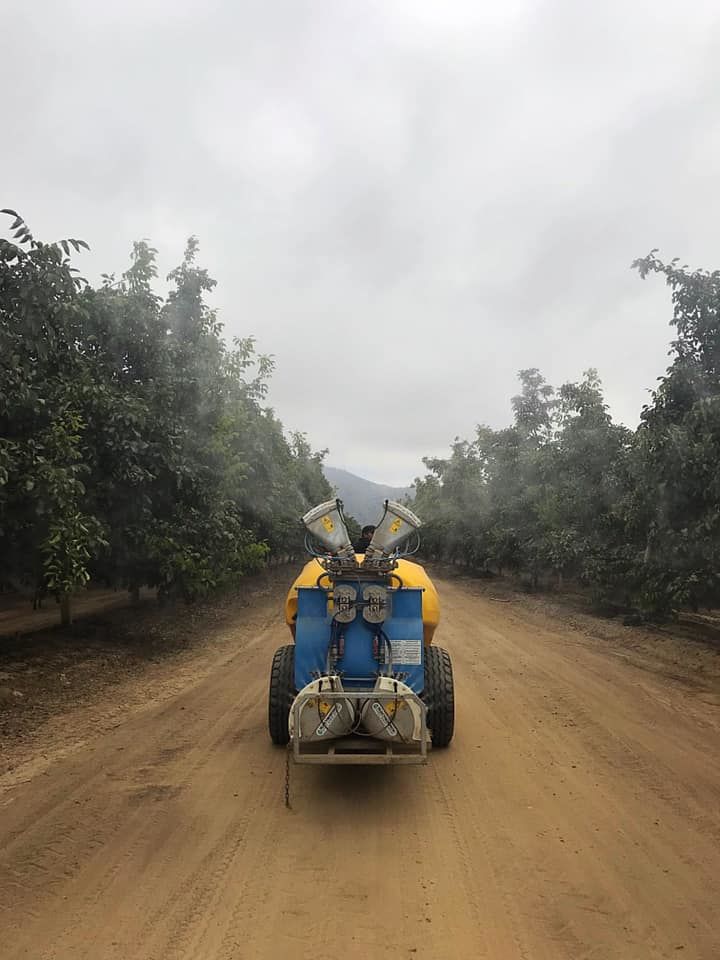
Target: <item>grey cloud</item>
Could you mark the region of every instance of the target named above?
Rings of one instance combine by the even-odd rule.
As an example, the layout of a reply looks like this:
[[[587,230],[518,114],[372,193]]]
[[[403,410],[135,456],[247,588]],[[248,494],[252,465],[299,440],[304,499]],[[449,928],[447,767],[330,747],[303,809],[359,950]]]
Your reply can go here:
[[[253,333],[278,362],[270,400],[288,427],[306,429],[315,445],[331,447],[330,461],[389,483],[405,483],[421,471],[421,456],[441,454],[456,434],[471,436],[476,423],[506,424],[518,368],[537,365],[556,384],[598,366],[614,416],[631,424],[666,362],[671,309],[660,282],[641,282],[628,266],[655,245],[694,264],[717,265],[715,229],[720,209],[715,180],[720,152],[720,15],[714,2],[581,5],[574,0],[494,3],[391,0],[365,3],[144,1],[98,5],[85,0],[59,5],[45,1],[16,8],[0,42],[2,87],[14,93],[5,100],[0,174],[5,204],[19,208],[39,235],[81,235],[94,247],[81,266],[92,275],[123,268],[133,238],[152,237],[166,272],[177,261],[189,233],[200,236],[203,261],[219,281],[215,300],[229,336]]]

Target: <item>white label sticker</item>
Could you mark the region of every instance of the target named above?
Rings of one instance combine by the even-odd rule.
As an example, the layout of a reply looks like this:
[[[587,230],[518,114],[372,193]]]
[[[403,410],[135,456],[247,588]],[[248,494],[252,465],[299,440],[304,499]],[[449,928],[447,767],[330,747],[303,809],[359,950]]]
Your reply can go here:
[[[419,640],[400,640],[396,639],[391,641],[392,655],[393,664],[410,665],[420,665],[422,661],[422,642]]]
[[[332,723],[335,718],[340,716],[343,712],[342,703],[338,702],[328,713],[323,722],[320,723],[315,732],[316,736],[321,737],[325,735],[328,731],[332,729]]]
[[[378,718],[384,725],[381,732],[388,733],[392,736],[397,736],[398,731],[394,724],[390,720],[387,714],[380,703],[376,701],[372,704],[372,709]]]

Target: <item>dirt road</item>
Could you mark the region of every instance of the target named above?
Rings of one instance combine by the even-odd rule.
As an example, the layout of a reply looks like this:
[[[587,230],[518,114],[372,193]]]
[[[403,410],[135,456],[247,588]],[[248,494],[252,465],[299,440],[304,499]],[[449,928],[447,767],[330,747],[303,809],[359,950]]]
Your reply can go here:
[[[720,958],[720,702],[716,694],[638,667],[558,621],[519,603],[493,603],[469,586],[440,583],[444,617],[439,636],[454,658],[458,701],[457,733],[451,749],[436,752],[425,769],[295,769],[292,776],[292,811],[283,807],[284,753],[270,747],[265,728],[267,670],[273,649],[285,640],[279,598],[267,598],[235,627],[209,673],[162,702],[148,705],[22,784],[6,783],[0,798],[0,958],[127,960],[266,960],[394,957],[512,960],[635,960],[676,957],[710,960]]]

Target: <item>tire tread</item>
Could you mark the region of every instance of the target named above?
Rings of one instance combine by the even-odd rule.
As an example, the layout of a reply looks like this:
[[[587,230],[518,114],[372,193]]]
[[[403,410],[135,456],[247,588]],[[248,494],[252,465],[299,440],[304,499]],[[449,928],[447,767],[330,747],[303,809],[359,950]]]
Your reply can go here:
[[[451,659],[447,651],[443,648],[431,645],[425,648],[425,689],[423,695],[427,708],[427,724],[431,733],[433,748],[443,748],[448,746],[454,735],[454,683]]]
[[[285,746],[289,741],[288,723],[290,710],[295,694],[295,646],[291,644],[279,648],[274,655],[271,668],[268,703],[268,726],[271,739],[274,744]]]

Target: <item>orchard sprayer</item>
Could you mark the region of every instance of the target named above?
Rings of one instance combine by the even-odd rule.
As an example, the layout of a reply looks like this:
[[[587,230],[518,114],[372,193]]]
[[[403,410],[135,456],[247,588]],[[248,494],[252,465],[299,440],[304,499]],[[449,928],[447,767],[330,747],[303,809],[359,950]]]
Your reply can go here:
[[[447,651],[431,643],[440,616],[436,590],[422,566],[408,559],[413,541],[418,544],[420,521],[408,507],[386,500],[384,513],[363,553],[357,553],[351,544],[339,499],[316,506],[302,518],[307,529],[306,546],[313,557],[293,584],[286,602],[286,618],[295,642],[277,649],[272,662],[269,696],[269,730],[273,743],[290,746],[295,762],[321,764],[386,764],[426,762],[429,748],[448,747],[454,731],[454,695],[452,665]]]

